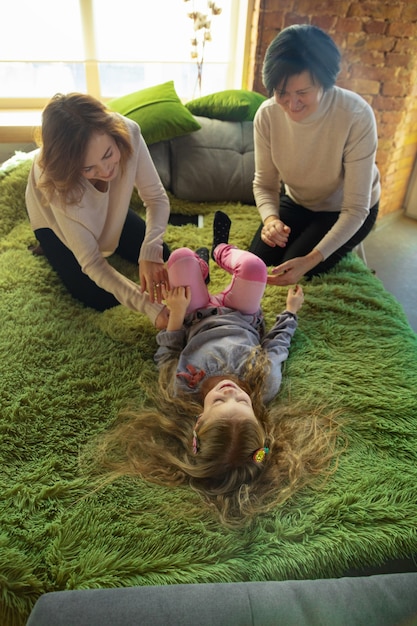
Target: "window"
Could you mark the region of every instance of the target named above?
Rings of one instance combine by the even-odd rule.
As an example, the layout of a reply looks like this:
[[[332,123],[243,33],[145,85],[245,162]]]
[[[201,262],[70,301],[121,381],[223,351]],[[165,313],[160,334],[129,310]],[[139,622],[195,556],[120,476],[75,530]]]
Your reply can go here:
[[[88,92],[102,99],[108,99],[173,79],[178,94],[185,100],[224,89],[241,87],[248,0],[217,0],[215,4],[223,9],[220,15],[211,15],[206,0],[66,0],[16,0],[8,4],[7,13],[3,16],[0,43],[0,107],[43,105],[54,93],[75,91]],[[205,43],[201,93],[197,83],[197,61],[191,58],[191,41],[194,36],[193,21],[187,15],[194,10],[200,10],[211,17],[211,40]]]

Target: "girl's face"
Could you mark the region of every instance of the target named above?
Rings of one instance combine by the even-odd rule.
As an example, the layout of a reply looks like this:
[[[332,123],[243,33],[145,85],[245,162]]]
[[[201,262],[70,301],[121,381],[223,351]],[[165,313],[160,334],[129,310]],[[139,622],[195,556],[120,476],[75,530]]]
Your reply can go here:
[[[96,132],[91,137],[88,143],[84,161],[81,171],[82,175],[87,179],[91,181],[95,181],[99,180],[107,182],[113,180],[118,174],[120,159],[120,151],[114,139],[108,134]]]
[[[324,91],[320,85],[314,83],[310,74],[307,70],[303,72],[289,77],[284,91],[278,86],[274,92],[275,102],[282,107],[291,120],[298,122],[302,121],[316,111],[322,98]]]
[[[252,402],[250,396],[231,380],[225,379],[215,385],[206,395],[204,399],[204,409],[199,419],[199,422],[204,421],[205,424],[209,420],[214,420],[220,418],[250,419],[257,420],[252,407]]]

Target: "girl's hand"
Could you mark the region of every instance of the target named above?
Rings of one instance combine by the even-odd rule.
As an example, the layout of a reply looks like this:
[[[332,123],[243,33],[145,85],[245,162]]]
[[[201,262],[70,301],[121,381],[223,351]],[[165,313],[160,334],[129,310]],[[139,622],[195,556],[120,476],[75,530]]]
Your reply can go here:
[[[191,300],[191,288],[188,286],[184,286],[174,287],[170,289],[165,285],[161,286],[163,298],[171,312],[171,313],[180,312],[186,312],[188,306]]]
[[[291,229],[287,226],[278,218],[274,216],[267,218],[261,232],[261,237],[262,241],[271,247],[279,246],[280,247],[284,247],[286,246]]]
[[[139,262],[139,279],[142,292],[147,291],[151,302],[156,302],[161,303],[163,298],[162,293],[162,288],[165,284],[169,289],[168,274],[164,264],[145,260]]]
[[[301,285],[296,285],[288,290],[286,302],[286,310],[294,314],[296,314],[301,307],[304,301],[304,294]]]
[[[164,285],[162,285],[162,296],[169,310],[169,318],[167,326],[168,331],[178,330],[182,327],[188,306],[191,301],[191,288],[188,286],[180,286],[169,289]]]

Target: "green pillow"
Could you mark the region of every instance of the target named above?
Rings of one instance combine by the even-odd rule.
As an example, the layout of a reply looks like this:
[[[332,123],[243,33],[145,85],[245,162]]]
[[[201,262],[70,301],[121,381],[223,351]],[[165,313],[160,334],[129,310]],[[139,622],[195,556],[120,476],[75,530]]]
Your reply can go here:
[[[175,90],[173,80],[165,83],[151,87],[110,100],[107,104],[109,109],[135,121],[139,124],[146,143],[151,144],[187,134],[200,129],[200,125],[189,110],[182,104]]]
[[[198,98],[189,102],[185,105],[191,113],[195,115],[227,121],[252,121],[258,108],[267,97],[257,92],[235,89],[237,90],[226,90]]]

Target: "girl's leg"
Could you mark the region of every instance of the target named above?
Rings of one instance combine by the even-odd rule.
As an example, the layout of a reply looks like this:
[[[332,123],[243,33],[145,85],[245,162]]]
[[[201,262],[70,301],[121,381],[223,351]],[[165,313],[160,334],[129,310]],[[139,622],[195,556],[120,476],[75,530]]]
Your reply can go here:
[[[141,247],[146,233],[146,222],[130,208],[129,210],[121,234],[118,247],[115,252],[123,258],[133,263],[137,264]],[[164,242],[163,247],[163,260],[165,261],[169,258],[170,251],[167,245]]]
[[[187,309],[187,313],[206,307],[210,304],[210,298],[205,279],[208,274],[208,266],[197,254],[188,248],[180,248],[173,251],[170,256],[167,263],[169,282],[171,287],[186,286],[191,286],[191,302]]]
[[[219,294],[211,297],[211,300],[216,302],[219,306],[226,306],[237,310],[245,314],[254,314],[259,310],[262,297],[265,289],[267,277],[267,269],[265,263],[257,256],[250,252],[241,250],[229,244],[219,244],[214,251],[214,257],[217,264],[233,276],[231,282],[228,287]]]
[[[120,304],[116,298],[110,293],[101,288],[85,274],[83,273],[79,264],[72,252],[64,245],[51,229],[45,228],[35,230],[35,236],[41,245],[45,255],[51,265],[60,277],[65,286],[71,295],[86,305],[95,309],[101,311],[111,308]]]

